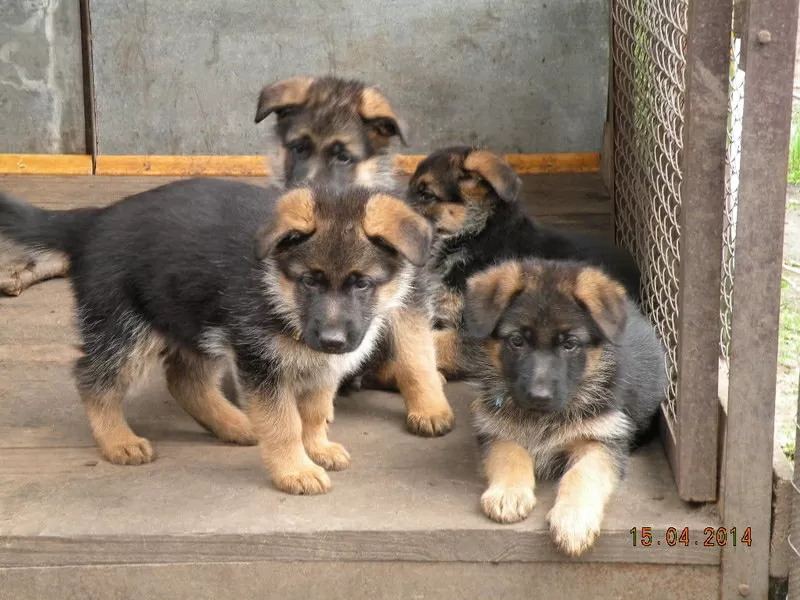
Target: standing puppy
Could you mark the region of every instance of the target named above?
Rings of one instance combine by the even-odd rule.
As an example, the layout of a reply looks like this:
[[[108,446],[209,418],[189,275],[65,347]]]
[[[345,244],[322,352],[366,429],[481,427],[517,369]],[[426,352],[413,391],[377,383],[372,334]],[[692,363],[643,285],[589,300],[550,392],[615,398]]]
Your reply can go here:
[[[640,272],[631,254],[612,245],[590,237],[545,226],[529,217],[518,197],[522,182],[501,155],[468,147],[451,147],[434,152],[419,165],[409,183],[407,197],[410,203],[433,223],[436,230],[436,240],[428,268],[435,308],[437,360],[441,371],[450,377],[458,376],[459,332],[466,281],[472,275],[503,260],[533,258],[582,260],[600,267],[622,283],[630,297],[639,301]]]
[[[149,441],[136,435],[126,422],[121,405],[125,393],[154,358],[163,362],[170,394],[194,418],[224,440],[244,444],[259,442],[264,463],[277,488],[295,494],[327,493],[332,486],[325,469],[338,470],[350,464],[347,450],[327,438],[328,423],[333,419],[333,399],[340,381],[367,361],[385,329],[395,328],[429,252],[432,232],[428,223],[399,199],[357,188],[341,193],[320,188],[301,188],[285,193],[232,181],[192,178],[129,197],[106,208],[77,211],[45,211],[0,195],[0,232],[21,244],[56,248],[69,256],[83,352],[75,367],[76,381],[93,433],[104,457],[115,464],[143,464],[155,458]],[[250,419],[221,396],[219,375],[232,358]]]
[[[468,279],[463,322],[468,337],[460,357],[461,365],[477,383],[479,394],[473,405],[473,420],[488,486],[480,501],[485,514],[495,521],[509,523],[525,519],[535,505],[535,478],[560,478],[556,500],[547,517],[555,543],[568,555],[579,555],[591,546],[598,537],[607,504],[624,472],[632,447],[653,431],[654,418],[666,391],[665,351],[650,324],[626,295],[624,287],[597,268],[573,261],[508,261]]]
[[[390,143],[396,137],[406,144],[407,131],[403,120],[398,117],[387,99],[375,88],[354,80],[345,80],[332,77],[299,77],[276,82],[263,88],[259,97],[255,121],[259,123],[273,112],[277,114],[276,131],[280,143],[272,163],[275,177],[288,187],[312,181],[340,186],[355,183],[376,189],[395,190]],[[0,235],[0,292],[15,297],[31,286],[48,279],[67,276],[69,271],[69,257],[58,249],[22,244]]]

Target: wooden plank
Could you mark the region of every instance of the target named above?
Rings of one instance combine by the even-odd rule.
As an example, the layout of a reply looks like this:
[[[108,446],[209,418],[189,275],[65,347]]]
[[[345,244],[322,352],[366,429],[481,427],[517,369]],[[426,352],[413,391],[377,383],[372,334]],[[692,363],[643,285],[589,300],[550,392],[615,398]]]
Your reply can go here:
[[[95,175],[134,176],[209,176],[264,177],[269,175],[270,171],[267,160],[261,156],[173,156],[151,155],[144,156],[130,155],[99,155],[96,159]]]
[[[60,175],[92,175],[92,160],[90,155],[59,155],[37,154],[0,154],[0,174]]]
[[[730,25],[731,3],[714,0],[695,0],[690,3],[688,17],[686,82],[680,218],[680,253],[678,306],[677,389],[677,484],[681,498],[688,501],[715,501],[717,497],[718,418],[719,414],[718,381],[723,218],[725,203],[726,124],[728,104]]]
[[[769,582],[769,550],[771,518],[773,446],[781,268],[792,97],[792,85],[798,18],[798,0],[748,0],[746,21],[747,71],[744,86],[744,101],[731,337],[730,370],[724,488],[724,526],[729,527],[751,527],[753,534],[752,548],[726,547],[723,552],[722,598],[734,598],[746,591],[751,597],[766,598]]]

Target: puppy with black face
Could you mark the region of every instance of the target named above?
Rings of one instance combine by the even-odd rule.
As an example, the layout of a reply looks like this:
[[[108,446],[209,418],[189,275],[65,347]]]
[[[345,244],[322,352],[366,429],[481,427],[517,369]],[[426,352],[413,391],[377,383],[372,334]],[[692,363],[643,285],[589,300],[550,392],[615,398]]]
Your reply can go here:
[[[332,489],[327,471],[347,468],[351,458],[342,446],[327,439],[329,423],[333,420],[333,398],[342,379],[363,366],[374,353],[385,332],[393,329],[414,292],[415,280],[429,253],[432,233],[429,223],[398,198],[358,187],[341,192],[320,188],[299,188],[286,192],[226,180],[196,179],[175,182],[132,196],[104,208],[70,212],[67,219],[0,194],[0,232],[21,244],[48,244],[69,256],[83,356],[75,364],[76,383],[101,455],[112,463],[137,465],[153,461],[155,454],[149,441],[133,433],[122,412],[122,400],[150,360],[162,361],[170,394],[196,420],[224,441],[259,445],[264,464],[277,488],[292,494],[320,494]],[[234,407],[220,392],[220,376],[232,362],[248,414]],[[421,407],[438,414],[442,407]],[[431,355],[430,368],[435,375],[435,362]]]
[[[437,358],[441,372],[450,377],[457,377],[458,333],[467,278],[501,260],[533,258],[582,260],[600,267],[622,283],[630,297],[639,301],[640,272],[631,254],[606,243],[586,236],[544,226],[528,216],[518,197],[521,186],[521,180],[501,155],[464,146],[446,148],[435,152],[422,161],[409,182],[407,197],[412,206],[431,221],[436,230],[436,240],[428,268],[435,288],[433,294],[437,321]]]
[[[276,130],[278,141],[273,162],[273,176],[279,187],[289,187],[313,181],[340,187],[356,184],[395,193],[397,187],[390,149],[391,141],[396,137],[405,145],[408,134],[405,122],[397,115],[384,95],[375,88],[358,81],[326,77],[298,77],[278,81],[263,88],[258,99],[255,122],[259,123],[273,113],[277,115]],[[24,246],[0,235],[0,293],[15,297],[32,285],[53,278],[67,277],[70,266],[68,256],[56,248]]]
[[[462,367],[474,379],[479,391],[473,406],[473,423],[488,486],[480,501],[484,512],[490,519],[507,524],[526,518],[535,505],[535,478],[560,478],[556,501],[547,516],[555,544],[568,555],[579,555],[593,545],[599,533],[607,504],[624,473],[631,450],[654,431],[655,418],[666,390],[665,350],[648,321],[626,294],[624,287],[599,269],[576,261],[508,261],[469,278],[464,309],[465,344],[460,357]]]
[[[406,124],[395,112],[388,100],[378,89],[357,80],[348,80],[332,77],[296,77],[265,86],[260,95],[255,120],[258,124],[272,113],[276,114],[275,132],[279,141],[275,163],[281,167],[283,183],[287,188],[306,181],[314,181],[339,188],[353,183],[392,192],[396,186],[390,144],[395,137],[405,146],[408,135]]]

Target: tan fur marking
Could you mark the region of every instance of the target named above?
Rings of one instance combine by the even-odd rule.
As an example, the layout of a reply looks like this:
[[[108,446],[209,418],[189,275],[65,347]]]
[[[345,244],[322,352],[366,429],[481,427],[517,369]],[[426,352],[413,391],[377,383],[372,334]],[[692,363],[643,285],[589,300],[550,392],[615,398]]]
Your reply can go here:
[[[463,229],[467,218],[467,212],[466,208],[463,204],[449,203],[435,203],[428,211],[434,220],[438,230],[448,233],[457,233]]]
[[[362,92],[362,97],[359,112],[363,118],[367,119],[384,118],[389,118],[397,120],[398,116],[391,106],[387,98],[374,87],[365,87]]]
[[[604,352],[603,348],[595,347],[590,347],[587,351],[583,377],[583,381],[588,381],[595,377],[599,368],[601,367]]]
[[[102,454],[109,462],[119,465],[137,465],[149,463],[155,459],[155,453],[150,443],[147,439],[137,436],[131,429],[126,420],[121,406],[123,393],[115,390],[101,395],[93,394],[86,390],[79,390],[92,432]]]
[[[7,276],[0,276],[0,292],[10,296],[18,296],[29,287],[39,282],[54,278],[68,276],[70,266],[68,257],[63,253],[56,251],[48,251],[44,252],[37,252],[31,256],[29,261],[11,266]]]
[[[223,395],[220,389],[222,371],[225,365],[222,361],[209,361],[185,352],[173,354],[165,360],[165,372],[168,390],[181,407],[194,419],[212,431],[221,441],[245,445],[255,445],[257,441],[251,425],[246,415],[230,403]]]
[[[379,237],[383,239],[416,266],[420,266],[424,264],[428,256],[432,239],[432,230],[426,219],[413,210],[404,202],[386,194],[374,194],[367,203],[363,223],[364,233],[370,237]]]
[[[328,439],[328,432],[329,422],[333,420],[333,402],[336,390],[318,390],[299,399],[298,408],[302,423],[302,432],[303,444],[310,458],[318,465],[328,470],[338,471],[347,468],[350,463],[350,455],[343,446]]]
[[[467,283],[467,291],[465,297],[465,315],[468,327],[474,336],[481,338],[488,337],[496,323],[515,295],[525,289],[526,285],[533,285],[526,278],[522,267],[518,262],[510,261],[484,271],[470,278]]]
[[[468,171],[476,172],[488,182],[500,198],[509,202],[515,200],[522,182],[503,157],[488,151],[474,151],[467,156],[464,162],[463,168]]]
[[[502,372],[502,366],[501,355],[503,347],[503,340],[490,339],[484,340],[483,345],[485,351],[488,359],[498,372]]]
[[[460,357],[460,348],[461,344],[458,330],[454,329],[446,329],[442,330],[437,330],[433,332],[436,355],[437,369],[447,377],[455,377],[461,374]]]
[[[294,230],[304,234],[314,233],[316,227],[315,210],[315,204],[311,190],[300,188],[288,192],[279,199],[275,209],[274,220],[261,226],[256,237],[256,255],[260,260],[266,257],[274,248],[281,238],[289,232]]]
[[[483,470],[489,486],[481,498],[481,504],[485,515],[493,520],[503,523],[517,522],[526,518],[536,503],[534,469],[533,459],[525,449],[516,443],[508,441],[492,441],[487,449],[483,462]]]
[[[308,77],[296,77],[279,81],[264,87],[260,94],[257,107],[256,124],[279,108],[296,105],[303,105],[308,101],[310,89],[315,79]]]
[[[427,437],[444,435],[453,428],[455,419],[454,414],[444,393],[442,379],[437,369],[436,353],[433,336],[427,317],[410,307],[399,310],[393,323],[391,332],[396,353],[396,358],[381,369],[380,377],[387,381],[395,381],[406,405],[408,429],[414,434]]]
[[[567,555],[578,556],[592,546],[600,532],[606,506],[619,481],[613,458],[607,449],[600,443],[585,440],[574,444],[570,451],[570,458],[572,465],[560,480],[556,501],[547,518],[554,541]]]
[[[247,412],[257,437],[263,462],[277,488],[287,493],[310,495],[328,493],[332,488],[330,479],[324,469],[313,462],[306,452],[303,443],[303,427],[296,400],[285,388],[278,388],[271,396],[251,394],[246,398]]]
[[[574,296],[587,307],[593,318],[606,337],[613,340],[625,324],[626,317],[625,290],[621,284],[605,275],[601,270],[594,268],[584,268],[577,275],[574,292]]]

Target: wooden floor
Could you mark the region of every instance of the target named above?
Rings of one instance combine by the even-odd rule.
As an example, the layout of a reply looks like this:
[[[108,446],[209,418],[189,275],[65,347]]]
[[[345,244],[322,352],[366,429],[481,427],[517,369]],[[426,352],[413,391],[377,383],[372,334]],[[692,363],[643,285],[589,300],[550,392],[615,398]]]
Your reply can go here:
[[[71,293],[66,281],[52,281],[33,287],[17,298],[0,298],[0,598],[43,598],[68,580],[77,592],[58,598],[129,598],[129,585],[148,585],[153,577],[169,589],[175,576],[186,583],[174,597],[212,598],[237,589],[238,598],[264,597],[262,588],[243,585],[241,576],[263,577],[286,598],[307,597],[295,586],[297,573],[326,574],[340,585],[324,589],[327,598],[408,597],[408,589],[424,590],[417,597],[467,597],[482,590],[495,597],[562,598],[567,592],[594,598],[638,598],[645,587],[649,598],[712,598],[718,584],[719,549],[703,546],[703,528],[719,524],[709,509],[694,509],[680,502],[660,444],[653,444],[634,456],[629,474],[614,497],[598,544],[581,559],[567,560],[554,549],[544,520],[556,493],[551,483],[537,485],[538,506],[526,521],[513,525],[495,525],[481,514],[478,500],[484,487],[478,472],[468,421],[469,387],[451,383],[446,391],[457,413],[457,429],[442,439],[419,439],[405,432],[402,399],[393,393],[364,392],[339,399],[330,437],[348,447],[354,460],[349,470],[332,474],[333,492],[321,497],[293,497],[277,492],[268,483],[256,449],[223,445],[200,428],[170,400],[160,374],[129,398],[125,409],[134,431],[152,440],[160,458],[151,464],[137,467],[115,467],[99,458],[69,373],[76,354]],[[597,176],[526,177],[526,201],[532,212],[548,222],[609,235],[610,205]],[[101,204],[166,181],[161,178],[49,178],[0,176],[0,188],[46,207]],[[670,527],[690,529],[690,545],[667,546],[664,532]],[[633,547],[630,528],[652,527],[653,546]],[[186,585],[201,580],[205,585],[190,594]],[[536,586],[540,592],[528,596],[526,585]],[[665,576],[670,586],[658,587]]]

